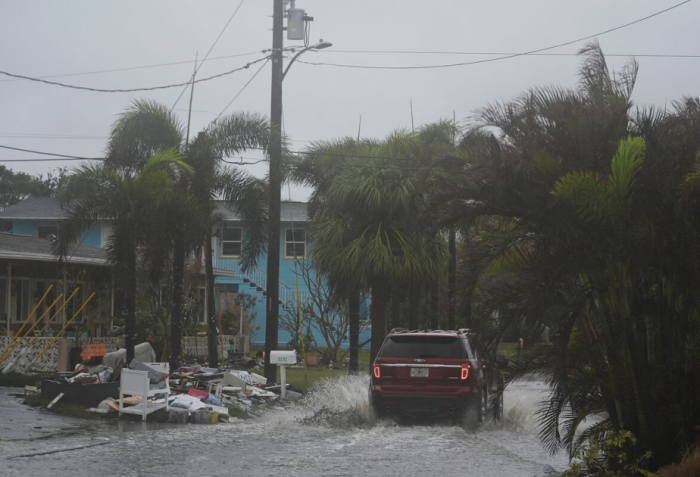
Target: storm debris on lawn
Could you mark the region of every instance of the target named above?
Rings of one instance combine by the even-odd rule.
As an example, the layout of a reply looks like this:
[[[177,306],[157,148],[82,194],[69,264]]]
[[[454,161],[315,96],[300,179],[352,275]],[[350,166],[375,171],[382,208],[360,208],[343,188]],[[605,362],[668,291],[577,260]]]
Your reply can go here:
[[[221,370],[195,365],[191,366],[183,366],[170,375],[171,390],[186,393],[187,397],[183,403],[193,403],[192,398],[198,398],[200,402],[210,406],[214,412],[224,409],[228,406],[237,406],[253,418],[261,416],[256,410],[264,409],[279,401],[281,386],[277,384],[267,384],[266,378],[256,373],[243,370]],[[290,390],[287,384],[288,394],[298,399],[301,395]],[[172,416],[175,422],[183,418],[177,416]]]

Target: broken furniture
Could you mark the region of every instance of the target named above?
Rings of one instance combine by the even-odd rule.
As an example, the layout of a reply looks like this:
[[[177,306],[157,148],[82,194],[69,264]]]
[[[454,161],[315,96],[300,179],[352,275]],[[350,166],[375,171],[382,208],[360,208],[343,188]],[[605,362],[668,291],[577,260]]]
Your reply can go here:
[[[100,402],[110,397],[116,399],[119,397],[119,383],[115,382],[84,384],[76,384],[67,382],[65,379],[50,377],[41,379],[41,394],[43,398],[51,400],[63,392],[64,396],[62,400],[81,404],[87,407],[94,407],[98,406]]]
[[[147,415],[161,408],[169,409],[168,401],[170,393],[169,381],[166,377],[156,384],[151,384],[149,377],[149,371],[143,371],[124,368],[121,372],[121,383],[119,395],[119,407],[120,417],[122,413],[142,415],[142,420],[146,421]],[[169,367],[168,363],[143,363],[153,371],[167,375],[169,371]],[[133,396],[141,396],[141,402],[135,406],[124,407],[124,395]]]

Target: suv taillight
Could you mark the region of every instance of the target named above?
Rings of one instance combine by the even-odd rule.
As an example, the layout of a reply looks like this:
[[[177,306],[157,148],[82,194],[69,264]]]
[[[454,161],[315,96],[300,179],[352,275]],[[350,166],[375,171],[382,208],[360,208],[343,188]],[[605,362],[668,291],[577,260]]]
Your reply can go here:
[[[469,369],[471,369],[471,364],[469,363],[463,363],[462,365],[461,374],[461,378],[462,380],[466,380],[468,377],[469,373]]]
[[[374,377],[379,378],[380,378],[380,368],[378,365],[374,365],[373,370]]]

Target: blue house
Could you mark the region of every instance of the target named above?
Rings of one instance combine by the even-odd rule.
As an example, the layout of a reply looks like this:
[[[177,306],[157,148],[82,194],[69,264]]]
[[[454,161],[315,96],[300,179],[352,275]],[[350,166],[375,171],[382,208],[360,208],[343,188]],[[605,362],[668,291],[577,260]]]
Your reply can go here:
[[[114,314],[114,291],[100,228],[96,227],[84,233],[82,245],[60,264],[53,254],[51,239],[57,232],[57,222],[62,216],[60,205],[56,200],[44,198],[33,198],[19,203],[0,213],[0,220],[4,222],[7,233],[0,233],[0,332],[7,335],[16,334],[34,309],[37,309],[29,325],[35,322],[46,313],[45,324],[51,319],[50,314],[57,313],[44,336],[60,330],[70,319],[73,327],[68,334],[79,330],[99,336],[108,332],[112,325],[111,318]],[[62,300],[72,297],[65,307],[59,308]],[[81,309],[81,305],[89,299],[87,305]],[[56,307],[49,306],[56,301]]]
[[[241,267],[242,241],[245,231],[239,217],[221,202],[217,211],[223,218],[213,237],[215,288],[215,302],[219,311],[229,306],[239,306],[238,295],[244,293],[256,298],[254,309],[246,310],[246,315],[255,316],[251,336],[251,345],[263,345],[265,336],[266,296],[269,285],[266,275],[267,256],[258,257],[257,265],[244,272]],[[297,278],[299,271],[298,260],[306,260],[309,256],[306,229],[308,223],[307,204],[299,202],[282,202],[281,207],[280,267],[279,298],[280,315],[293,313],[297,308]],[[53,234],[58,233],[58,224],[65,214],[57,198],[31,197],[0,212],[0,220],[9,225],[11,234],[45,242]],[[83,250],[97,250],[102,252],[112,231],[109,222],[97,222],[91,229],[84,232],[76,252]],[[299,276],[299,297],[304,308],[310,306],[310,292],[303,280]],[[280,346],[286,346],[293,337],[280,326],[278,342]],[[206,303],[206,289],[203,285],[199,291],[200,302]],[[201,325],[206,325],[204,305],[198,319]],[[361,337],[361,342],[368,340],[370,331],[366,328]],[[342,348],[349,346],[346,335]],[[321,336],[316,336],[318,342],[323,343]],[[2,250],[2,243],[0,239],[0,259]]]

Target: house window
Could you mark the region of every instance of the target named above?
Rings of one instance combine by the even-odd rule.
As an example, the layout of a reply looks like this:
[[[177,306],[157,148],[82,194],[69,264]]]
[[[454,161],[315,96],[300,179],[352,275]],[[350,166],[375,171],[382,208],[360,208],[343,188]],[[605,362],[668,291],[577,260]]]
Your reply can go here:
[[[18,323],[22,323],[27,319],[29,311],[29,279],[21,278],[11,280],[11,312],[12,322]]]
[[[58,236],[58,225],[39,225],[37,228],[37,237],[46,239],[50,235]]]
[[[221,256],[234,257],[240,257],[242,249],[242,228],[238,227],[225,227],[223,229],[221,244]]]
[[[82,282],[72,281],[68,281],[66,285],[66,296],[70,297],[76,289],[79,289],[68,303],[64,309],[66,322],[74,317],[78,312],[82,306],[85,298],[87,298],[84,293],[85,284]],[[74,319],[72,323],[75,324],[86,321],[87,317],[85,308],[83,309],[78,316]]]
[[[305,229],[290,229],[285,230],[285,259],[306,258],[306,233]]]

